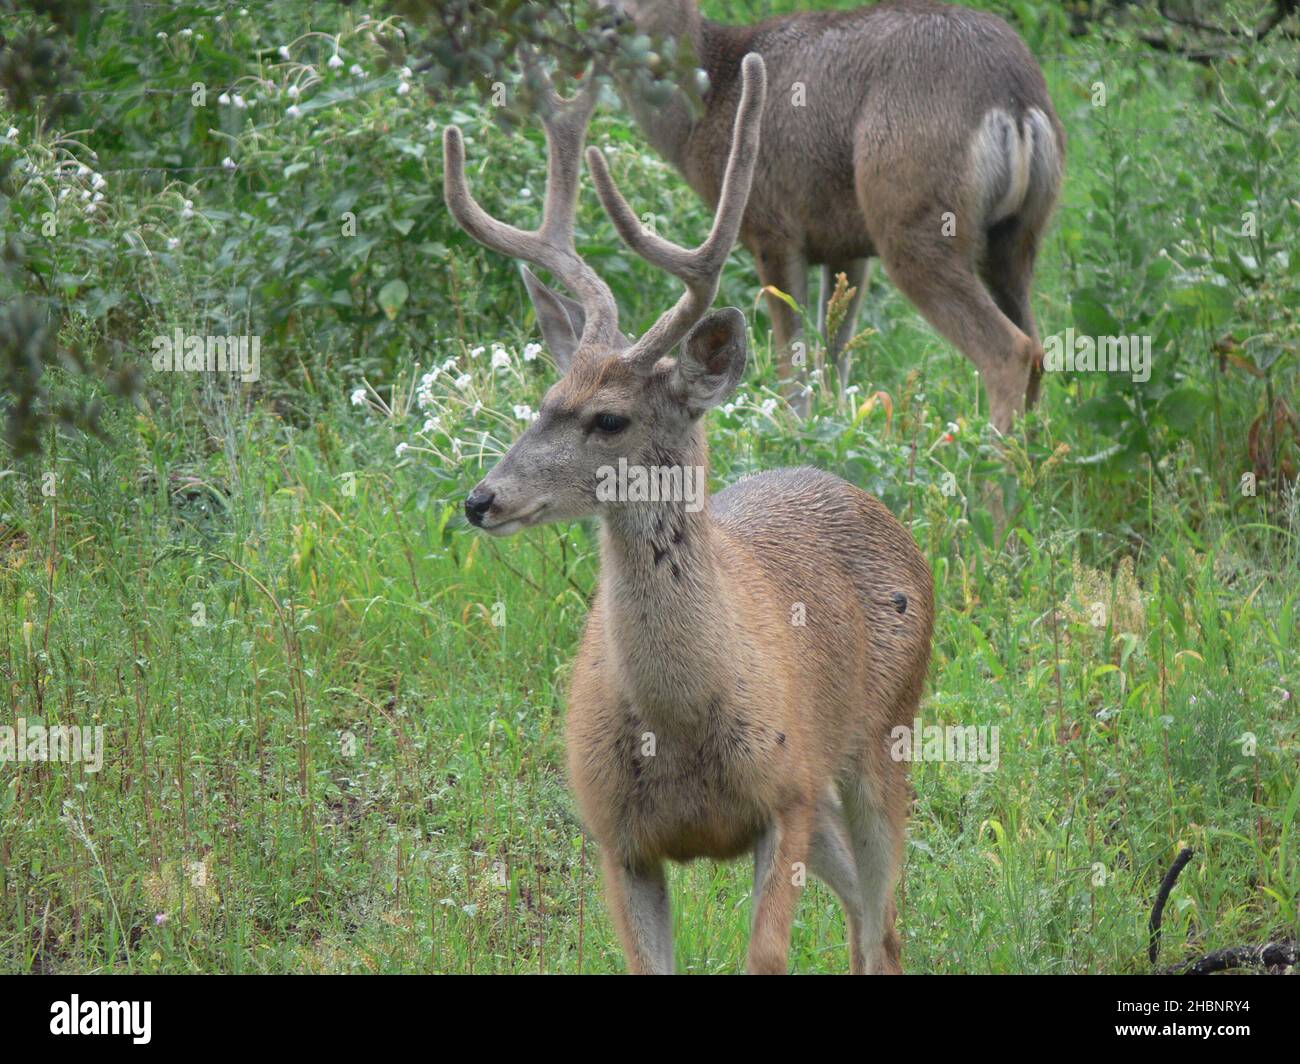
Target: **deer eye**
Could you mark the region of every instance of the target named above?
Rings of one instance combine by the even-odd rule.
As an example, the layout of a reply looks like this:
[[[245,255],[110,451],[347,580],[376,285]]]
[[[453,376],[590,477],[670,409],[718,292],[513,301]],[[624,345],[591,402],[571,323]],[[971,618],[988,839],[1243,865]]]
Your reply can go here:
[[[603,412],[595,415],[590,425],[590,429],[610,435],[618,434],[624,430],[631,421],[628,417],[611,413]]]

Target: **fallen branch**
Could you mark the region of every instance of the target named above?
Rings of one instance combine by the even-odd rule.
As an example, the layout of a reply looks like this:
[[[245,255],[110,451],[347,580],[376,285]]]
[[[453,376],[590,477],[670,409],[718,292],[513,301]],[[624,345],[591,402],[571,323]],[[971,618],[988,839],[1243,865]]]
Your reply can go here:
[[[1170,0],[1159,0],[1157,6],[1159,13],[1165,20],[1185,28],[1204,33],[1208,33],[1227,38],[1241,39],[1259,42],[1288,17],[1300,10],[1300,0],[1275,0],[1269,11],[1252,30],[1221,26],[1202,21],[1195,17],[1170,10]]]
[[[1153,49],[1182,57],[1190,61],[1206,65],[1241,54],[1240,46],[1260,43],[1288,18],[1300,12],[1300,0],[1275,0],[1268,13],[1251,29],[1219,26],[1170,10],[1169,0],[1159,0],[1157,7],[1159,15],[1168,22],[1186,31],[1191,40],[1181,42],[1166,33],[1141,33],[1138,38]],[[1204,40],[1196,40],[1194,35],[1207,35],[1218,40],[1211,40],[1208,47]],[[1294,30],[1286,29],[1281,32],[1288,37],[1297,36]],[[1223,47],[1234,43],[1239,47]]]
[[[1198,959],[1177,965],[1160,973],[1166,975],[1206,975],[1216,972],[1234,969],[1276,970],[1281,971],[1300,964],[1300,941],[1278,941],[1259,946],[1237,946],[1214,951]]]
[[[1216,49],[1184,46],[1177,44],[1166,36],[1155,34],[1142,34],[1139,39],[1155,50],[1177,56],[1202,65],[1207,65],[1237,55],[1236,51],[1229,49]]]
[[[1194,855],[1194,850],[1185,847],[1178,855],[1164,877],[1158,892],[1149,921],[1149,958],[1152,965],[1156,964],[1159,952],[1161,926],[1164,907],[1181,871]]]

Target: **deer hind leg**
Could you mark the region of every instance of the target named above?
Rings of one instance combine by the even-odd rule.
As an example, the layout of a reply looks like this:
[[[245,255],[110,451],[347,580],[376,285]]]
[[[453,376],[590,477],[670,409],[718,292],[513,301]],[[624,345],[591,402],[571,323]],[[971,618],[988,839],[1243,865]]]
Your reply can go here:
[[[821,266],[821,293],[819,304],[818,328],[822,335],[826,336],[829,301],[835,290],[836,276],[841,273],[845,273],[848,286],[856,291],[850,302],[848,310],[834,337],[827,335],[828,359],[835,362],[840,378],[841,389],[848,384],[847,375],[849,368],[843,356],[844,348],[856,333],[856,325],[867,286],[869,259],[864,258],[839,262]]]
[[[863,899],[855,854],[843,806],[831,789],[819,803],[810,855],[810,870],[838,895],[844,908],[848,931],[851,974],[865,974],[867,964],[863,940]]]
[[[932,325],[970,359],[980,371],[989,397],[991,422],[1002,433],[1008,432],[1016,415],[1022,411],[1033,364],[1039,356],[1039,346],[1001,310],[978,276],[967,243],[941,233],[936,224],[934,233],[924,233],[915,226],[885,234],[877,242],[889,276]]]
[[[900,945],[895,926],[896,911],[894,893],[901,867],[905,841],[907,802],[905,766],[889,762],[886,780],[873,780],[866,772],[855,775],[842,784],[841,790],[846,820],[854,851],[861,894],[862,942],[868,973],[901,974]]]
[[[997,225],[990,230],[980,268],[981,277],[998,306],[1013,323],[1038,346],[1040,341],[1031,301],[1032,284],[1039,237],[1032,221],[1017,215]],[[1039,395],[1042,372],[1041,358],[1035,358],[1031,366],[1025,400],[1026,408],[1033,407]]]
[[[807,351],[804,338],[802,317],[781,298],[767,292],[766,297],[772,322],[773,346],[777,361],[778,377],[782,383],[783,393],[793,410],[802,418],[808,415],[811,404],[806,385]],[[788,249],[763,247],[756,251],[755,256],[761,284],[765,287],[771,286],[791,297],[800,308],[807,306],[807,262],[802,254]]]
[[[606,854],[603,858],[605,884],[609,905],[631,974],[671,974],[674,967],[671,911],[663,865],[660,861],[640,866],[622,863],[615,855]]]
[[[781,814],[756,846],[755,889],[755,906],[747,969],[752,974],[785,974],[788,970],[788,958],[795,907],[805,881],[812,830],[812,810],[800,807]]]

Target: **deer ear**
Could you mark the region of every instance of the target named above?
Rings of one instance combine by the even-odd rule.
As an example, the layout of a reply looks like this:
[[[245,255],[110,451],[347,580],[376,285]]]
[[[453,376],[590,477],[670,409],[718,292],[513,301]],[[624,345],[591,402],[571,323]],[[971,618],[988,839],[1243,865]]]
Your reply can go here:
[[[735,308],[726,308],[707,315],[693,327],[682,342],[680,353],[673,374],[674,389],[691,412],[697,415],[722,402],[733,392],[743,376],[747,358],[746,324],[742,312]]]
[[[522,276],[535,310],[544,341],[561,372],[567,372],[578,346],[585,321],[585,314],[580,304],[548,287],[526,266],[520,266]]]

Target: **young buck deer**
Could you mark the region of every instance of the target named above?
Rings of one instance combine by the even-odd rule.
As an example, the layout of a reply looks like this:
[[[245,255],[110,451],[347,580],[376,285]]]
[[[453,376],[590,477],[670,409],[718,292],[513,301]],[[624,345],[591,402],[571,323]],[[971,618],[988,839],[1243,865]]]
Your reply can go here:
[[[934,593],[929,568],[910,535],[880,502],[834,476],[804,467],[749,476],[711,499],[661,489],[707,483],[707,446],[701,416],[735,390],[746,366],[746,322],[736,308],[709,313],[724,261],[735,242],[757,157],[765,80],[760,56],[743,59],[743,85],[712,230],[702,245],[689,252],[643,229],[593,147],[586,155],[602,203],[628,247],[684,282],[686,293],[635,343],[621,336],[613,294],[575,251],[573,228],[581,146],[595,98],[595,80],[568,102],[548,90],[543,116],[550,158],[541,228],[527,233],[490,218],[467,190],[461,132],[449,127],[444,136],[446,205],[462,227],[485,246],[548,269],[579,301],[563,297],[523,270],[544,338],[565,376],[546,394],[536,421],[466,499],[469,522],[496,536],[549,522],[599,516],[601,576],[571,684],[567,732],[569,769],[582,815],[601,847],[608,898],[631,971],[670,972],[674,963],[664,862],[755,854],[755,905],[748,967],[755,972],[785,972],[793,917],[806,869],[826,880],[847,910],[852,971],[900,971],[893,894],[902,854],[909,797],[907,765],[890,757],[890,730],[915,716],[930,656]],[[666,474],[649,491],[614,499],[601,487],[624,461],[628,470]]]
[[[828,349],[836,360],[855,330],[870,257],[880,256],[891,279],[934,327],[966,355],[984,375],[993,425],[1005,432],[1018,412],[1037,398],[1043,356],[1029,299],[1036,252],[1061,184],[1065,138],[1036,61],[1014,30],[994,14],[923,0],[890,0],[860,10],[794,13],[751,26],[728,26],[702,19],[695,0],[608,0],[645,33],[691,46],[710,83],[698,116],[680,91],[667,105],[647,105],[629,85],[622,93],[651,143],[707,202],[717,203],[722,186],[722,146],[737,106],[741,56],[761,53],[774,87],[763,114],[762,150],[739,238],[754,256],[761,281],[807,304],[807,266],[821,265],[820,329],[837,273],[844,273],[857,295]],[[798,412],[808,409],[792,353],[801,336],[801,319],[784,301],[768,294],[780,376],[794,383],[788,394]]]

